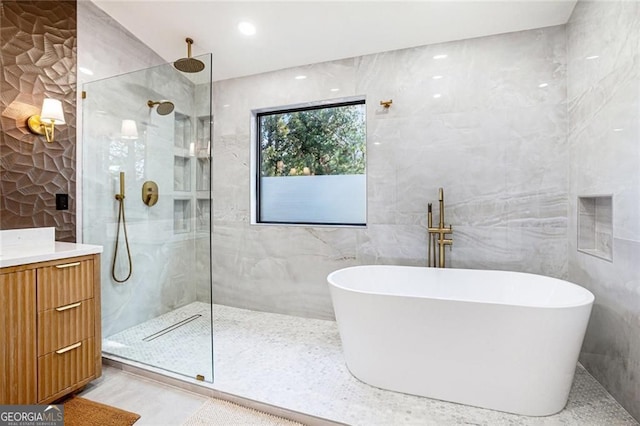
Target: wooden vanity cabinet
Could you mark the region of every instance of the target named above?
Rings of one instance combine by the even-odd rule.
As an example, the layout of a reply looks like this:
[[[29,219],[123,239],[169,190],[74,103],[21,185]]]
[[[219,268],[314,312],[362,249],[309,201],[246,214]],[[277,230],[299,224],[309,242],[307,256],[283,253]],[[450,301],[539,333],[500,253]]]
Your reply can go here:
[[[96,254],[5,268],[0,269],[0,404],[19,404],[48,403],[80,388],[101,375],[100,273],[100,256]]]
[[[31,404],[37,401],[37,367],[36,328],[36,273],[34,269],[20,270],[16,268],[5,268],[0,270],[0,404]]]

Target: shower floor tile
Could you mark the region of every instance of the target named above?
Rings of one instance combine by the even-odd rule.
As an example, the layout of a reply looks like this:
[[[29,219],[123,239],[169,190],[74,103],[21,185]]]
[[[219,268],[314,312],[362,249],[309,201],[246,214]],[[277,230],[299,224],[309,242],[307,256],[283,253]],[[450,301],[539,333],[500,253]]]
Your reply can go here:
[[[209,382],[212,377],[211,304],[195,302],[162,315],[103,339],[103,352],[171,371],[193,378],[197,375],[203,375]],[[199,315],[199,317],[159,336],[152,340],[148,341],[142,340],[171,326]]]
[[[567,406],[561,413],[547,417],[526,417],[451,403],[379,389],[359,381],[350,374],[344,362],[338,330],[335,322],[244,310],[214,304],[214,383],[205,385],[217,390],[296,411],[352,425],[632,425],[639,424],[579,365]],[[191,377],[210,370],[209,305],[197,302],[105,339],[105,352],[181,373]],[[195,313],[203,316],[144,345],[139,344],[141,338]]]

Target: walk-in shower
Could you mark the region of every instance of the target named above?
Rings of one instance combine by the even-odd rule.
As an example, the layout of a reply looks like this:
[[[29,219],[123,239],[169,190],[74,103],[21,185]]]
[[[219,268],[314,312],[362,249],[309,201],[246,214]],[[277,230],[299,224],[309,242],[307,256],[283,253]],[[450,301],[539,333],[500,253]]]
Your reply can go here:
[[[183,74],[171,63],[85,84],[86,97],[83,101],[82,180],[83,242],[104,246],[101,272],[103,357],[142,363],[209,382],[213,379],[211,268],[211,187],[210,183],[211,97],[211,54],[197,58],[204,70],[196,74]],[[185,362],[189,358],[198,362]]]

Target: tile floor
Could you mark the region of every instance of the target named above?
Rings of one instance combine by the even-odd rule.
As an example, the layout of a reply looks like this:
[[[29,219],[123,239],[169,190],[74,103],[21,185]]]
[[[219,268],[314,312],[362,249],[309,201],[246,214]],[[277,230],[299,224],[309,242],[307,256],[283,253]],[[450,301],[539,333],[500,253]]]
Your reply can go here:
[[[139,414],[141,418],[136,422],[135,426],[177,426],[183,423],[203,405],[208,398],[204,396],[167,385],[132,374],[123,371],[112,367],[104,366],[102,377],[90,383],[79,395],[88,399],[110,405]]]
[[[638,424],[582,367],[578,366],[568,405],[563,411],[553,416],[539,418],[519,416],[388,391],[369,386],[354,378],[345,367],[336,322],[315,320],[214,305],[214,383],[204,384],[211,389],[315,416],[353,425],[632,425]],[[210,345],[209,305],[196,302],[162,317],[105,339],[105,350],[119,357],[134,359],[193,377],[209,367]],[[167,326],[169,322],[199,313],[203,316],[153,341],[151,345],[140,343],[142,337]]]
[[[187,376],[193,378],[197,375],[203,375],[207,381],[211,382],[213,373],[212,368],[211,305],[200,302],[195,302],[103,339],[103,353],[112,354],[125,359],[137,361]],[[173,330],[154,339],[148,341],[142,340],[161,331],[172,325],[183,321],[187,321],[194,316],[198,317]],[[217,323],[218,319],[217,311],[213,318]]]

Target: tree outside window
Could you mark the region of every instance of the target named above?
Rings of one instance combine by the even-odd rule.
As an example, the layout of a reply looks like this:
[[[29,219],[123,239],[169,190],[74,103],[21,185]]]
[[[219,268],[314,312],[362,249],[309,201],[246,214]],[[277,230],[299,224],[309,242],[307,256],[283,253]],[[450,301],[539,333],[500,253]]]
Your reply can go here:
[[[342,224],[364,224],[366,189],[365,177],[366,163],[366,143],[365,100],[261,113],[257,113],[259,154],[258,201],[260,222]],[[335,209],[335,203],[330,199],[339,200],[344,197],[359,200],[358,215],[347,214],[344,220],[334,214],[325,216],[302,211],[298,214],[292,211],[305,209],[299,203],[306,203],[308,207],[314,204],[321,209]],[[306,176],[319,178],[293,180],[292,179]],[[355,190],[359,194],[344,194]],[[284,215],[274,212],[283,211]]]

